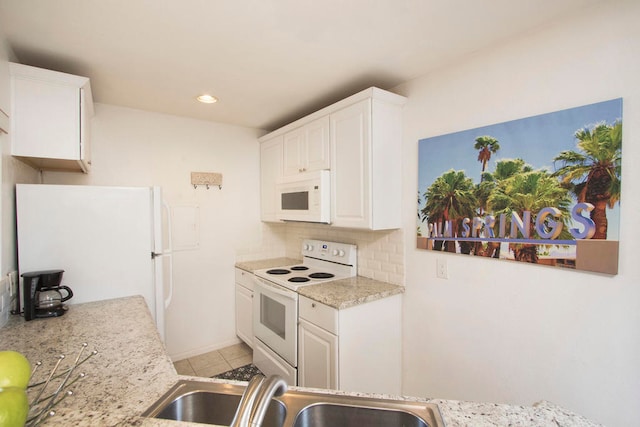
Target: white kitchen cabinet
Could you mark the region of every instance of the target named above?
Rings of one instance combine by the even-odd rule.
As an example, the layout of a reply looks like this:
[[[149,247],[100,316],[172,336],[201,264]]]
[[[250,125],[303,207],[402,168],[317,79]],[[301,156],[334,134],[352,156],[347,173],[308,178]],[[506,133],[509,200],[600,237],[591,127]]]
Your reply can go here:
[[[236,329],[236,335],[253,349],[253,283],[252,274],[236,267],[235,274],[235,295]]]
[[[338,389],[338,372],[337,368],[338,358],[338,337],[335,335],[301,318],[299,322],[299,338],[298,343],[300,356],[298,370],[298,378],[300,386],[328,389]]]
[[[306,172],[329,169],[330,167],[329,115],[322,117],[284,134],[283,149],[283,175],[288,176]]]
[[[282,176],[283,152],[283,136],[277,136],[277,137],[261,142],[260,149],[260,155],[261,179],[260,183],[261,187],[261,221],[279,222],[277,215],[278,202],[276,189],[276,185]]]
[[[401,301],[402,295],[398,294],[393,296],[339,310],[333,308],[303,296],[299,296],[299,354],[298,377],[300,386],[327,388],[343,390],[376,393],[401,394]]]
[[[279,164],[281,176],[291,176],[308,170],[331,169],[331,226],[359,229],[380,230],[402,227],[401,208],[402,162],[402,107],[406,101],[405,97],[373,87],[362,91],[265,135],[258,140],[263,144],[276,138],[282,138],[282,156]],[[262,185],[262,220],[267,221],[277,221],[275,214],[275,198],[265,197],[276,193],[270,175]],[[273,156],[270,163],[278,162]]]
[[[403,99],[381,99],[373,96],[333,112],[330,117],[331,129],[331,138],[332,226],[374,230],[400,228],[402,224],[401,210],[402,164],[402,133],[401,110]]]
[[[38,169],[45,170],[60,170],[88,172],[90,166],[89,125],[94,110],[89,78],[18,64],[10,63],[11,83],[11,154]]]

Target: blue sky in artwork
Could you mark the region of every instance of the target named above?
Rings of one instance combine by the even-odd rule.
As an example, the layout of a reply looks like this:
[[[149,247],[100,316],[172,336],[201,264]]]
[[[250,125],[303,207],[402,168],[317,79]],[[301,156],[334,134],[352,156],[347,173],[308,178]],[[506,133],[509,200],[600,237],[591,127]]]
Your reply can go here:
[[[592,128],[594,124],[605,121],[608,125],[622,119],[622,98],[531,117],[423,139],[419,141],[418,189],[421,201],[418,211],[424,206],[424,193],[434,180],[450,169],[461,170],[477,184],[480,180],[482,165],[477,159],[478,151],[474,149],[475,140],[478,136],[489,135],[497,139],[500,145],[500,150],[492,156],[486,171],[494,171],[497,160],[506,159],[521,158],[536,169],[544,168],[554,172],[553,160],[561,151],[570,150],[577,151],[577,139],[573,136],[577,130],[587,127]],[[609,223],[608,239],[618,240],[619,216],[619,208],[617,204],[614,209],[607,211]]]

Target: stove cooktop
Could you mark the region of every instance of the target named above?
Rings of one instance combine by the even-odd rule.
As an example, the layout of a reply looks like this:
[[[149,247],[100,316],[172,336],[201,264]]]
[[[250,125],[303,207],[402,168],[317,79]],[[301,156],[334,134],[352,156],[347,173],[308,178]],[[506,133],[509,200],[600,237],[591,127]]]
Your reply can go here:
[[[257,276],[294,291],[301,287],[354,276],[357,274],[357,249],[355,245],[315,240],[304,240],[302,247],[303,263],[255,271]]]
[[[344,278],[349,275],[326,271],[322,271],[316,268],[299,264],[299,265],[286,266],[275,268],[256,271],[255,274],[259,277],[263,278],[286,288],[295,290],[302,286],[306,286]]]

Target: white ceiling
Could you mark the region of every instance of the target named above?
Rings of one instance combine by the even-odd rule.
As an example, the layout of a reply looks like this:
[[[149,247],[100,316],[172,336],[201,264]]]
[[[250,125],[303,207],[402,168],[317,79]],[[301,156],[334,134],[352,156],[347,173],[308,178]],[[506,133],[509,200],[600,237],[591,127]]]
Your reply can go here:
[[[0,0],[0,28],[20,63],[91,77],[94,101],[146,110],[271,130],[369,86],[387,89],[489,46],[507,42],[604,0]],[[194,96],[207,91],[220,99],[218,103],[210,105],[197,103]]]

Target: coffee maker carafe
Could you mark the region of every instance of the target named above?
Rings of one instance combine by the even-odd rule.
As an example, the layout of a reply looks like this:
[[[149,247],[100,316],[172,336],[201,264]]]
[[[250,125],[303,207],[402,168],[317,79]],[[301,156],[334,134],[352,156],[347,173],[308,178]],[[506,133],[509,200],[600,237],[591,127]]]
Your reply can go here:
[[[55,317],[63,315],[67,309],[63,302],[68,300],[74,295],[69,287],[60,285],[64,270],[48,270],[44,271],[29,272],[22,274],[23,282],[24,306],[24,314],[25,320],[31,320],[37,318]],[[61,291],[66,291],[66,296],[62,295]]]

